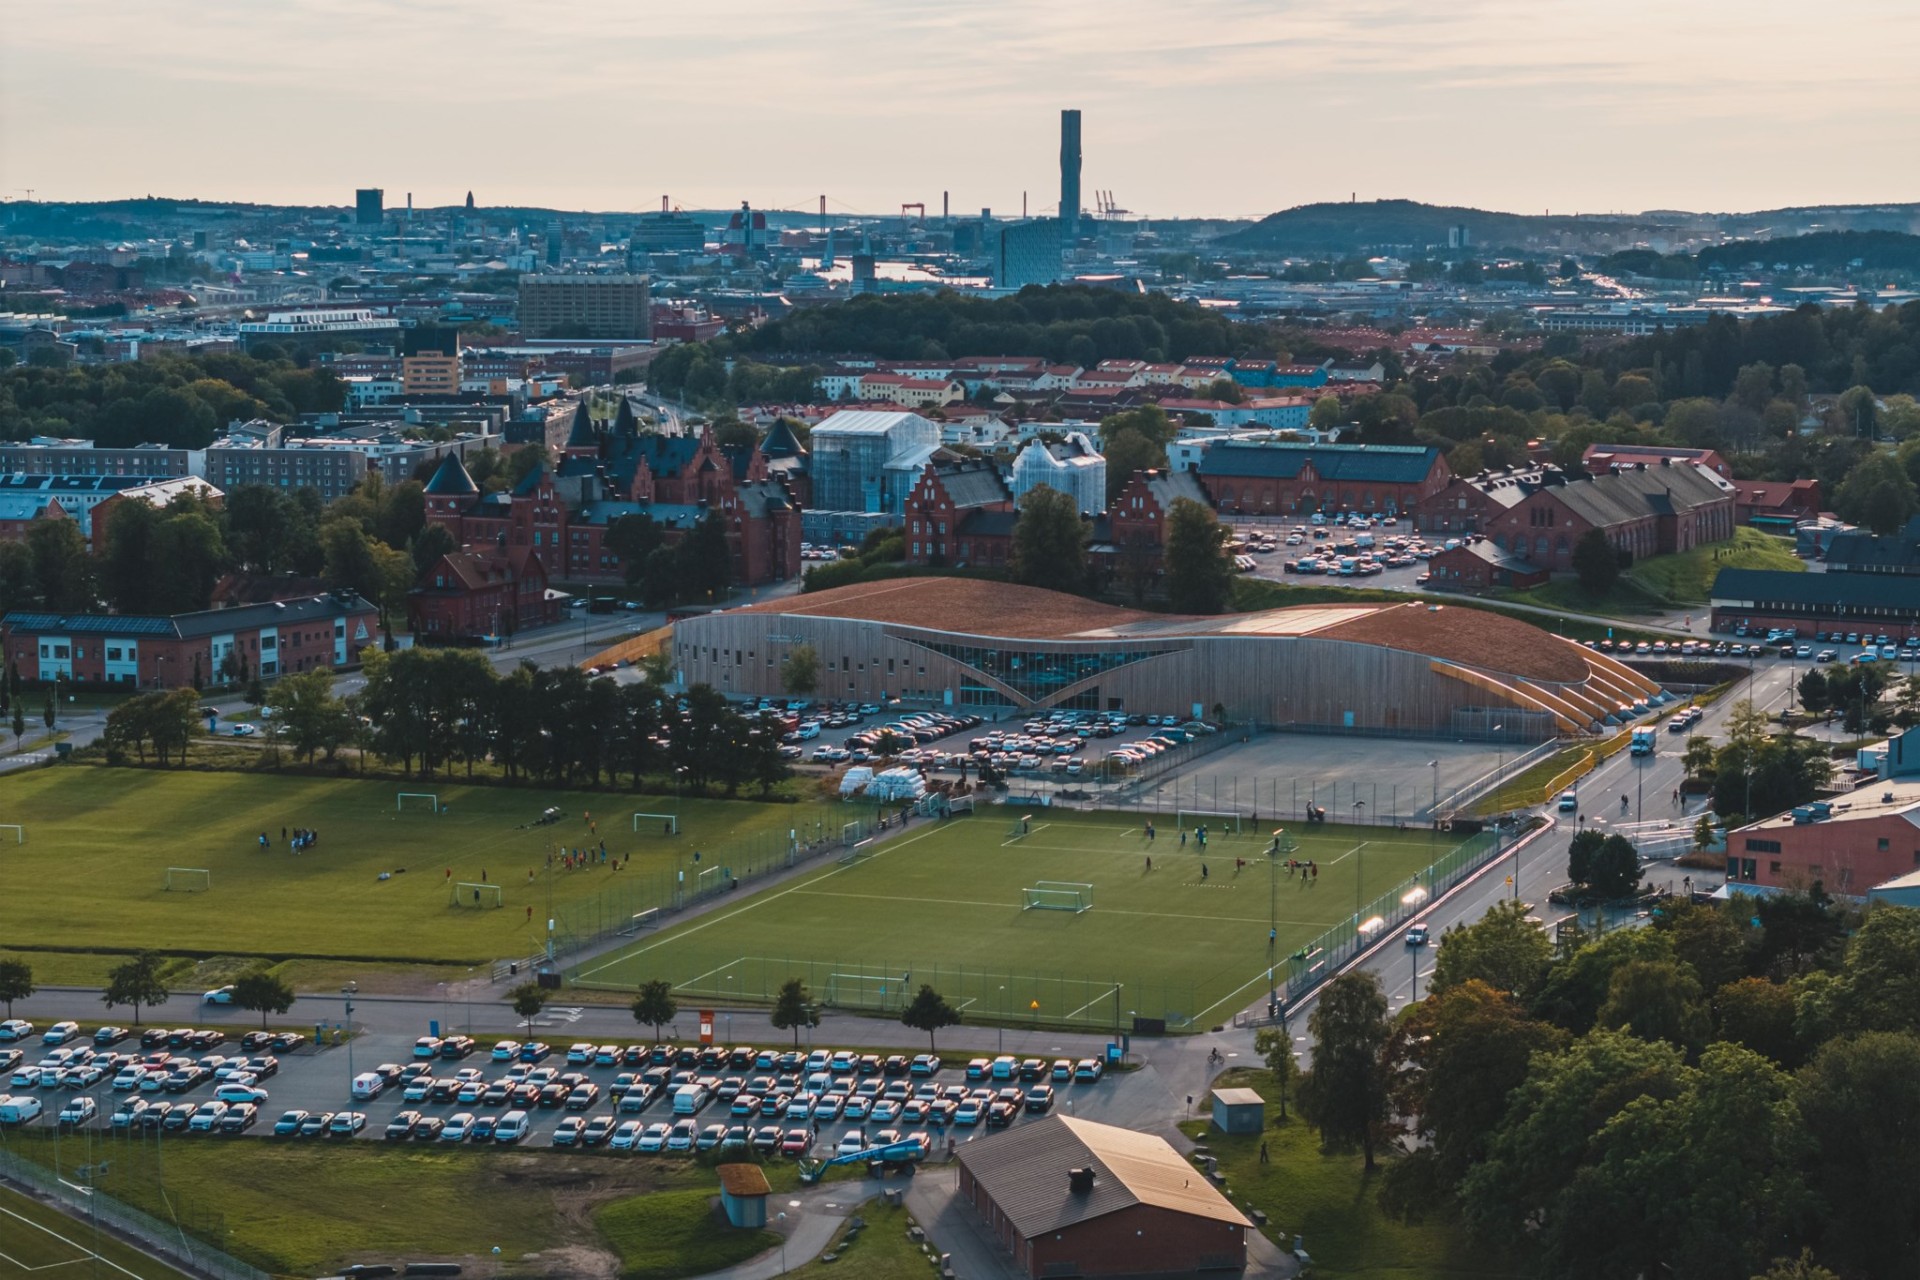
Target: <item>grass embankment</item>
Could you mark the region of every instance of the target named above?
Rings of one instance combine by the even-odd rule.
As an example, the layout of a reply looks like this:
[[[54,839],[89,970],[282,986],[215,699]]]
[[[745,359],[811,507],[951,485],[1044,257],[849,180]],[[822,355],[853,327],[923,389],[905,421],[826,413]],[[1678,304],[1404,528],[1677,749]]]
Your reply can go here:
[[[1790,540],[1749,528],[1737,530],[1729,540],[1641,561],[1624,573],[1609,590],[1597,596],[1586,591],[1575,578],[1560,578],[1532,590],[1502,592],[1498,598],[1542,607],[1633,618],[1707,604],[1715,577],[1721,569],[1734,568],[1804,572],[1807,566],[1795,554]]]
[[[178,976],[225,978],[261,957],[297,964],[288,976],[305,985],[353,975],[369,964],[433,981],[465,977],[465,967],[536,950],[536,914],[595,927],[618,906],[638,911],[649,894],[667,895],[696,850],[731,867],[746,889],[756,871],[783,859],[788,831],[845,819],[838,806],[685,799],[678,805],[679,835],[665,836],[657,819],[633,831],[633,811],[674,812],[674,798],[345,779],[62,766],[15,775],[0,782],[0,817],[26,825],[27,843],[6,848],[9,868],[7,947],[31,960],[40,983],[97,982],[114,955],[145,947],[204,966]],[[610,859],[571,871],[547,869],[550,849],[597,847],[604,840]],[[503,887],[499,909],[451,901],[454,884],[483,882]],[[205,868],[210,887],[201,893],[166,890],[168,867]],[[412,807],[397,811],[396,791],[434,791],[444,811]],[[316,830],[319,843],[296,855],[280,837],[284,827]],[[548,805],[566,814],[552,825],[531,825]]]
[[[1515,809],[1532,807],[1545,802],[1552,784],[1594,759],[1593,747],[1576,746],[1555,753],[1502,783],[1495,791],[1473,805],[1475,812],[1493,814]],[[1571,784],[1561,781],[1562,788]]]
[[[594,1222],[609,1244],[620,1255],[622,1280],[672,1280],[676,1277],[698,1276],[743,1262],[779,1244],[779,1237],[771,1231],[732,1229],[712,1204],[713,1191],[703,1189],[667,1192],[621,1200],[605,1206],[594,1214]]]
[[[441,1148],[371,1142],[294,1144],[267,1139],[164,1139],[164,1192],[156,1141],[108,1137],[55,1139],[48,1133],[28,1131],[6,1136],[7,1149],[50,1167],[105,1162],[99,1189],[275,1275],[324,1275],[354,1261],[459,1260],[507,1275],[591,1274],[618,1266],[624,1277],[654,1280],[698,1275],[751,1257],[778,1243],[768,1232],[734,1230],[706,1212],[708,1197],[717,1195],[718,1179],[706,1163],[613,1155]],[[775,1191],[790,1191],[798,1184],[793,1165],[778,1162],[765,1168]]]
[[[908,1210],[875,1198],[856,1211],[867,1225],[857,1233],[844,1226],[826,1252],[836,1255],[832,1264],[818,1260],[788,1273],[799,1280],[923,1280],[938,1273],[938,1251],[909,1239],[908,1230],[914,1223]]]
[[[1380,1175],[1367,1176],[1360,1155],[1323,1154],[1316,1133],[1297,1117],[1281,1122],[1269,1104],[1270,1126],[1262,1135],[1227,1135],[1211,1129],[1207,1121],[1192,1121],[1181,1127],[1218,1158],[1220,1171],[1227,1176],[1225,1193],[1237,1206],[1266,1213],[1265,1234],[1286,1249],[1297,1233],[1314,1262],[1313,1275],[1321,1280],[1508,1280],[1521,1272],[1468,1237],[1441,1213],[1412,1224],[1387,1215],[1378,1205]],[[1226,1073],[1214,1087],[1251,1087],[1270,1093],[1271,1076],[1263,1070],[1248,1069]],[[1259,1163],[1261,1141],[1268,1144],[1270,1163]]]

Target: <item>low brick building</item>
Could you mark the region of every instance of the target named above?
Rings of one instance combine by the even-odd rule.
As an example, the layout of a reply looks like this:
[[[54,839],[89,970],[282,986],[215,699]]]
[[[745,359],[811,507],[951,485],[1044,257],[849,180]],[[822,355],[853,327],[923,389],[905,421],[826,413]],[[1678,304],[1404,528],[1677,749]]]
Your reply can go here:
[[[1486,539],[1474,535],[1457,547],[1434,553],[1429,562],[1430,584],[1434,588],[1478,592],[1498,588],[1526,589],[1545,584],[1550,576],[1545,568],[1502,550]]]
[[[1293,514],[1353,512],[1406,512],[1445,486],[1453,475],[1443,455],[1433,446],[1307,444],[1298,442],[1221,440],[1206,450],[1199,467],[1199,477],[1222,514]]]
[[[1851,794],[1800,807],[1734,830],[1727,839],[1727,876],[1729,886],[1748,885],[1803,892],[1817,885],[1830,893],[1863,898],[1871,888],[1920,869],[1920,781],[1879,781]]]
[[[235,655],[231,679],[264,678],[317,669],[339,670],[358,664],[360,651],[378,641],[378,609],[352,593],[331,593],[168,616],[68,614],[16,610],[0,618],[0,647],[26,680],[68,680],[87,685],[127,685],[155,689],[227,682],[228,654]]]
[[[548,576],[540,560],[528,548],[518,552],[470,547],[445,555],[431,567],[408,596],[409,629],[424,640],[466,639],[514,634],[558,621],[561,611],[559,601],[547,598]]]
[[[1007,548],[999,543],[1002,528],[1009,543],[1015,502],[994,463],[969,460],[945,465],[929,463],[905,500],[905,539],[907,563],[938,566],[993,565],[1005,563]],[[992,535],[983,526],[967,529],[977,515],[998,514],[1009,518],[992,522]]]
[[[1031,1278],[1071,1276],[1169,1276],[1243,1271],[1247,1260],[1246,1233],[1251,1224],[1206,1178],[1160,1137],[1076,1118],[1052,1116],[964,1144],[959,1150],[959,1199],[972,1206],[1016,1268]]]

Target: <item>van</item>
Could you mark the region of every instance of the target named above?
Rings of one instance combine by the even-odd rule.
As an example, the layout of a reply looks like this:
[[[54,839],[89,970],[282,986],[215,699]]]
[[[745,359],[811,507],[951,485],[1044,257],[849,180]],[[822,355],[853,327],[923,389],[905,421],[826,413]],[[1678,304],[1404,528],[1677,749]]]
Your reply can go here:
[[[31,1095],[15,1095],[13,1096],[0,1096],[0,1124],[12,1125],[29,1123],[43,1114],[44,1107],[40,1099]]]
[[[351,1083],[351,1096],[354,1101],[369,1101],[379,1096],[385,1086],[385,1079],[377,1073],[367,1072],[355,1076]]]
[[[496,1143],[508,1144],[520,1142],[527,1134],[529,1127],[528,1113],[523,1110],[510,1110],[502,1116],[494,1130],[494,1139]]]
[[[673,1115],[693,1115],[699,1113],[710,1101],[709,1091],[698,1083],[683,1085],[675,1091],[673,1099]]]

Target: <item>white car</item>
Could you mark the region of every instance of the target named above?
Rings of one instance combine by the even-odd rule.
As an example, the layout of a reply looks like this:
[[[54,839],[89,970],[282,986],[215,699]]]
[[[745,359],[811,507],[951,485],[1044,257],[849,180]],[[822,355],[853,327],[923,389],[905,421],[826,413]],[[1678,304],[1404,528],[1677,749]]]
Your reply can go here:
[[[34,1023],[23,1019],[7,1019],[0,1022],[0,1042],[16,1041],[30,1036],[34,1030]]]
[[[655,1123],[647,1126],[638,1139],[637,1149],[642,1152],[659,1152],[664,1150],[670,1133],[670,1127],[665,1123]]]
[[[698,1129],[694,1120],[680,1120],[673,1125],[667,1137],[666,1150],[673,1152],[689,1152],[693,1150],[698,1134]]]
[[[475,1116],[470,1112],[459,1112],[448,1118],[440,1134],[440,1140],[457,1143],[467,1140]]]
[[[200,1103],[193,1111],[188,1122],[189,1131],[211,1132],[219,1119],[227,1113],[228,1103],[216,1100]]]
[[[230,984],[207,991],[203,996],[203,1004],[214,1005],[225,1005],[233,1003],[234,995],[234,986]]]
[[[98,1107],[94,1099],[88,1096],[79,1096],[71,1099],[60,1111],[56,1121],[62,1127],[76,1127],[90,1122],[98,1115]]]
[[[47,1045],[60,1045],[71,1039],[79,1033],[79,1026],[77,1022],[69,1021],[63,1021],[51,1025],[43,1035],[43,1042]]]
[[[263,1105],[269,1097],[268,1091],[246,1084],[230,1082],[219,1085],[214,1095],[218,1101],[231,1104],[248,1103],[256,1105]]]
[[[636,1149],[642,1139],[643,1127],[641,1121],[629,1119],[620,1123],[615,1129],[608,1142],[610,1149],[628,1151]]]
[[[1410,947],[1422,947],[1427,946],[1430,938],[1430,927],[1425,924],[1416,924],[1409,929],[1405,936],[1405,944]]]

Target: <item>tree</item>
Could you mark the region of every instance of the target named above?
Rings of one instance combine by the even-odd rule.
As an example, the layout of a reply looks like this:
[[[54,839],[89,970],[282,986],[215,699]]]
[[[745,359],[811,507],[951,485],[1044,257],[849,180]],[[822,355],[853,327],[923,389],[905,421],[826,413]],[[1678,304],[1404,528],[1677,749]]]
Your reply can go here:
[[[333,695],[332,671],[322,668],[311,671],[291,673],[280,677],[269,692],[266,703],[273,711],[273,722],[292,750],[311,761],[316,752],[324,752],[330,760],[349,736],[350,722],[344,703]]]
[[[1647,1040],[1665,1040],[1691,1052],[1705,1045],[1712,1027],[1700,984],[1691,969],[1672,960],[1636,960],[1623,964],[1613,971],[1607,999],[1598,1012],[1599,1026],[1623,1030]]]
[[[1713,770],[1715,751],[1711,740],[1703,735],[1694,734],[1688,737],[1681,759],[1684,775],[1689,778],[1698,778],[1706,776]]]
[[[142,1007],[165,1003],[171,996],[160,975],[161,960],[157,953],[143,949],[133,957],[110,970],[102,999],[108,1008],[124,1005],[132,1006],[134,1026],[140,1025]]]
[[[1752,976],[1728,984],[1713,994],[1711,999],[1715,1039],[1741,1045],[1789,1070],[1799,1066],[1803,1056],[1795,1028],[1795,998],[1790,987]]]
[[[427,574],[442,557],[458,550],[458,542],[444,524],[436,521],[428,524],[415,536],[408,550],[414,567],[416,579]]]
[[[1227,554],[1225,532],[1211,509],[1189,498],[1176,499],[1167,517],[1164,568],[1169,605],[1176,613],[1211,614],[1222,612],[1232,595],[1233,568]]]
[[[1868,527],[1877,534],[1890,535],[1898,531],[1914,513],[1916,502],[1915,484],[1892,453],[1875,450],[1852,469],[1834,497],[1835,510],[1846,519]]]
[[[285,979],[261,967],[245,973],[235,981],[232,999],[236,1007],[261,1013],[263,1031],[266,1027],[268,1015],[284,1015],[294,1003],[296,998],[294,990]]]
[[[1849,941],[1828,999],[1832,1029],[1837,1032],[1896,1031],[1920,1033],[1920,911],[1882,907],[1869,911]]]
[[[1289,1096],[1297,1092],[1301,1078],[1301,1071],[1291,1037],[1283,1030],[1270,1028],[1256,1031],[1254,1050],[1261,1056],[1273,1078],[1273,1088],[1280,1107],[1281,1118],[1286,1119]]]
[[[962,1020],[960,1012],[929,984],[922,984],[912,1002],[903,1010],[900,1019],[903,1025],[929,1033],[929,1051],[936,1051],[935,1034],[939,1029],[960,1024]]]
[[[1797,1258],[1776,1258],[1766,1272],[1752,1277],[1752,1280],[1842,1280],[1838,1275],[1815,1262],[1811,1250],[1803,1249]]]
[[[1324,395],[1315,400],[1310,412],[1308,426],[1315,429],[1327,430],[1339,425],[1345,417],[1345,408],[1338,396]]]
[[[1534,1053],[1560,1049],[1565,1038],[1558,1029],[1529,1018],[1513,998],[1471,979],[1411,1007],[1397,1025],[1385,1061],[1395,1065],[1393,1092],[1395,1113],[1409,1118],[1414,1133],[1425,1141],[1435,1179],[1449,1192],[1483,1155],[1487,1139],[1502,1118],[1511,1092],[1525,1080]]]
[[[1480,981],[1497,992],[1510,993],[1523,1004],[1530,1003],[1544,978],[1552,955],[1552,944],[1543,931],[1527,918],[1528,908],[1520,902],[1502,901],[1489,908],[1480,921],[1449,930],[1442,936],[1429,989],[1437,995],[1470,981]]]
[[[1753,938],[1744,916],[1733,910],[1679,899],[1666,902],[1653,914],[1653,926],[1671,937],[1675,959],[1692,969],[1709,996],[1727,984],[1744,976],[1748,970]],[[1708,820],[1710,840],[1711,821],[1704,813],[1701,818]]]
[[[1608,835],[1594,854],[1590,866],[1588,883],[1595,892],[1608,899],[1618,899],[1631,896],[1639,884],[1640,876],[1638,853],[1633,844],[1622,835]]]
[[[517,985],[508,992],[508,1002],[518,1017],[522,1018],[527,1038],[532,1038],[532,1020],[543,1010],[548,998],[547,992],[536,982],[530,981]]]
[[[1383,1053],[1389,1038],[1388,1003],[1376,974],[1353,970],[1331,980],[1323,989],[1308,1024],[1314,1039],[1313,1068],[1300,1090],[1301,1113],[1320,1131],[1323,1145],[1335,1150],[1360,1146],[1366,1171],[1376,1169],[1375,1145],[1387,1117],[1388,1089]]]
[[[677,1016],[678,1006],[672,995],[672,983],[664,979],[653,979],[642,984],[631,1005],[631,1013],[637,1023],[652,1026],[656,1043],[661,1040],[661,1028]]]
[[[33,995],[35,990],[31,965],[27,961],[0,959],[0,1002],[5,1002],[8,1018],[12,1019],[14,1001],[26,999]]]
[[[770,1017],[771,1024],[777,1029],[792,1029],[794,1037],[794,1046],[798,1048],[800,1028],[818,1027],[820,1019],[818,1010],[811,1000],[807,987],[802,980],[795,978],[784,983],[777,993]]]
[[[646,559],[664,543],[664,532],[649,515],[637,513],[620,516],[610,523],[603,540],[607,549],[620,557],[624,567],[625,581],[629,587],[639,586],[644,576]]]
[[[1800,1076],[1795,1098],[1815,1148],[1810,1174],[1815,1189],[1824,1197],[1831,1220],[1826,1235],[1836,1260],[1863,1277],[1920,1275],[1920,1145],[1912,1141],[1910,1118],[1920,1114],[1920,1040],[1908,1033],[1872,1032],[1826,1044]]]
[[[805,696],[813,694],[818,687],[819,663],[817,651],[810,644],[800,644],[791,649],[782,661],[780,672],[783,689],[790,695]]]
[[[1575,833],[1569,843],[1567,872],[1569,880],[1578,886],[1590,885],[1594,858],[1605,841],[1606,835],[1597,828],[1583,828]]]
[[[88,545],[73,520],[66,518],[47,518],[33,521],[26,532],[25,541],[33,559],[33,590],[44,608],[58,612],[87,612],[95,606],[93,563]]]
[[[1577,1035],[1591,1031],[1610,993],[1613,975],[1622,965],[1639,960],[1671,960],[1674,952],[1670,935],[1651,929],[1622,929],[1609,932],[1583,945],[1553,965],[1531,1000],[1531,1012]]]
[[[1021,495],[1011,540],[1009,573],[1016,582],[1072,592],[1083,588],[1087,575],[1086,549],[1089,536],[1087,525],[1081,518],[1072,497],[1041,484]]]
[[[1598,528],[1591,528],[1576,541],[1572,555],[1572,565],[1582,588],[1588,595],[1597,597],[1605,594],[1614,586],[1620,575],[1619,555],[1604,531]]]
[[[1133,476],[1141,471],[1166,467],[1167,461],[1164,445],[1133,429],[1125,429],[1109,432],[1103,427],[1101,449],[1107,461],[1107,498],[1110,503],[1119,496]]]

